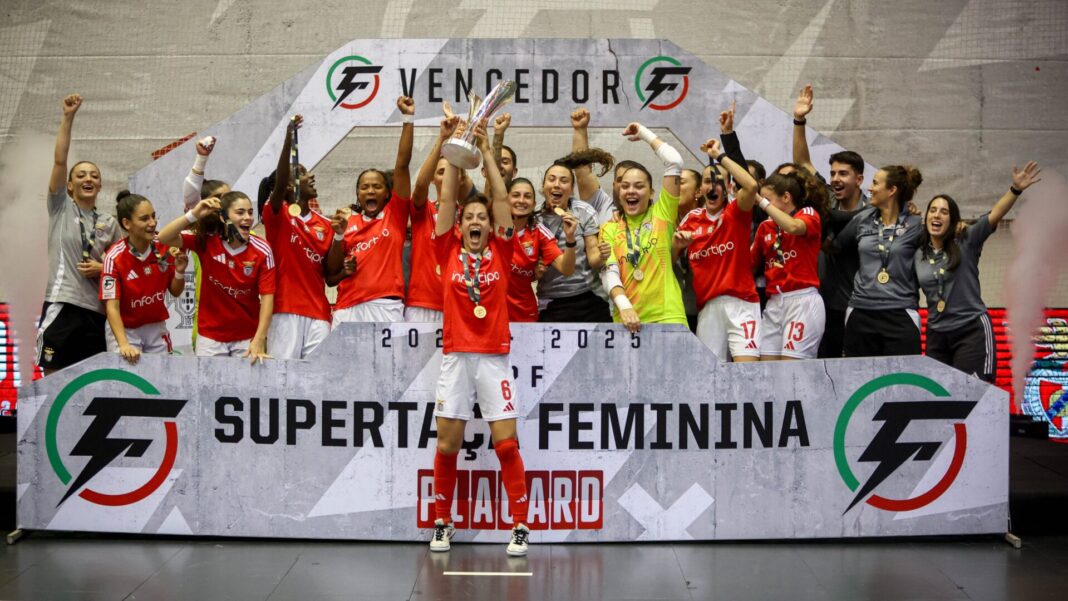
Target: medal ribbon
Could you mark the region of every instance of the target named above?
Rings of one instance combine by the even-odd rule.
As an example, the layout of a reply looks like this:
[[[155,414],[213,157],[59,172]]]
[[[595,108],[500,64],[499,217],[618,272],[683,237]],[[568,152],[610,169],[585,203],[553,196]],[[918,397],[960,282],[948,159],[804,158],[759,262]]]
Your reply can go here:
[[[90,253],[93,248],[93,236],[87,235],[83,219],[83,211],[75,204],[76,209],[78,212],[78,222],[82,247],[82,260],[86,261],[90,259]],[[98,214],[94,206],[91,216],[91,221],[90,232],[92,232],[97,220]]]
[[[935,275],[938,289],[936,302],[945,300],[945,262],[946,256],[942,250],[936,250],[932,254],[928,259],[929,264],[933,267],[937,265],[933,270]]]
[[[481,291],[478,283],[478,279],[482,258],[481,253],[475,256],[473,270],[473,274],[470,269],[469,254],[466,249],[461,248],[461,257],[464,269],[463,278],[467,291],[470,300],[477,305],[480,305],[481,295]]]
[[[878,249],[880,253],[881,261],[881,272],[887,272],[888,262],[896,236],[896,232],[903,222],[904,213],[900,214],[894,226],[887,227],[882,223],[881,218],[877,212],[876,217],[877,224],[880,228]],[[888,228],[892,231],[888,239],[884,236]],[[888,245],[883,243],[888,241]]]
[[[647,222],[643,220],[639,226],[637,231],[632,240],[632,236],[627,218],[623,216],[623,222],[625,230],[627,249],[626,258],[628,262],[633,268],[637,268],[641,258],[642,252],[640,247],[641,241],[641,230]]]

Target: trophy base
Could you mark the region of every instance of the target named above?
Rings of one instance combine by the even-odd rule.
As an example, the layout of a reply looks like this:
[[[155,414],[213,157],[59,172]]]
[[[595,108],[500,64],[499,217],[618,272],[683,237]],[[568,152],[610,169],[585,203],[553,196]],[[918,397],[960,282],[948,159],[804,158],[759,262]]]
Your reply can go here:
[[[458,138],[454,138],[443,144],[441,152],[445,159],[452,165],[466,170],[477,168],[481,162],[481,154],[475,146],[470,143]]]

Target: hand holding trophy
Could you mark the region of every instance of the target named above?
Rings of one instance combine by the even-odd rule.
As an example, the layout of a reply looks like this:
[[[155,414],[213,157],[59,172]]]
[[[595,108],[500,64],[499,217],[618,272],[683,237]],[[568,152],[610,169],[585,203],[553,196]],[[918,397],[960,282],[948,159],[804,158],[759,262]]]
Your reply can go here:
[[[442,154],[450,164],[463,169],[473,169],[479,166],[481,161],[481,155],[474,144],[474,125],[485,119],[491,118],[492,114],[510,101],[516,90],[516,85],[514,81],[507,80],[499,82],[483,100],[473,93],[469,94],[470,106],[467,121],[469,125],[459,137],[455,137],[444,144],[442,148]]]

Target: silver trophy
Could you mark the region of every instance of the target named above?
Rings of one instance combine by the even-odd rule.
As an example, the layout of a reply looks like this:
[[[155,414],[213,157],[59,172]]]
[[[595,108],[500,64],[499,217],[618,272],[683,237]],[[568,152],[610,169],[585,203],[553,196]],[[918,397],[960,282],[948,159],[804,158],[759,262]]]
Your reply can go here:
[[[484,100],[473,93],[469,94],[470,106],[466,128],[462,135],[451,139],[443,145],[441,153],[451,165],[465,169],[473,169],[479,166],[481,161],[481,155],[474,143],[474,133],[475,127],[479,121],[489,118],[495,112],[511,100],[516,90],[515,81],[505,80],[499,82],[490,92]]]

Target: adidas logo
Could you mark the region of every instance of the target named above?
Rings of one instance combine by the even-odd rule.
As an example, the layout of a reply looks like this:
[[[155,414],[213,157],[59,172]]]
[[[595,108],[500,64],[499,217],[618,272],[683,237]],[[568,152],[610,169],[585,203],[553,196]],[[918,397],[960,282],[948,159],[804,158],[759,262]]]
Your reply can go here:
[[[139,277],[136,272],[137,271],[130,271],[126,279],[128,281],[130,281],[138,278]]]
[[[438,493],[434,495],[435,500],[438,501],[445,501],[446,499],[444,495],[440,493]]]
[[[512,402],[508,402],[503,409],[503,412],[509,412],[514,411],[514,407]]]
[[[528,495],[524,494],[521,498],[517,500],[517,503],[523,503],[528,501]]]
[[[784,348],[787,350],[795,350],[795,348],[793,344],[793,341],[788,341]]]
[[[226,264],[227,262],[226,258],[224,254],[218,254],[213,257],[214,260],[221,263]]]
[[[757,346],[755,340],[749,340],[751,341],[747,344],[746,349],[751,350],[757,350]]]

